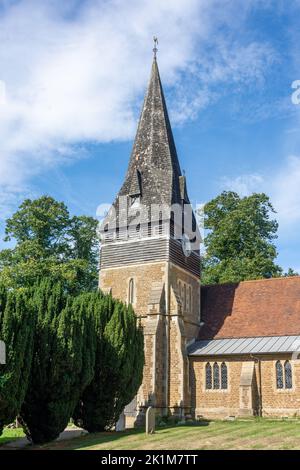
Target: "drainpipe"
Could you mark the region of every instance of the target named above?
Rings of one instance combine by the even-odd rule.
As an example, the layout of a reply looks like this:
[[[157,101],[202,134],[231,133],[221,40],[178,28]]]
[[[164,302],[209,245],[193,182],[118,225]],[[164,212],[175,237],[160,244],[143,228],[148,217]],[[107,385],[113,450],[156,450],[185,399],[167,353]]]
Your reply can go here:
[[[259,357],[253,356],[251,353],[250,356],[258,365],[258,380],[259,402],[259,406],[258,413],[259,417],[262,417],[262,383],[261,364],[261,360]]]

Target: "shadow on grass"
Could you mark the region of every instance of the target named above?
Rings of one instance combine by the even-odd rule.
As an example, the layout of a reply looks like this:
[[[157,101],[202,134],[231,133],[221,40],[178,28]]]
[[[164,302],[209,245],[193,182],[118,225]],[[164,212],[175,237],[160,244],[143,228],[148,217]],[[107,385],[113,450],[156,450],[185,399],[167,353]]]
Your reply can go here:
[[[96,433],[90,433],[86,435],[74,438],[69,440],[65,440],[61,441],[48,443],[44,445],[39,447],[39,448],[43,450],[50,449],[61,450],[59,449],[67,450],[78,449],[82,449],[95,445],[99,445],[112,442],[118,440],[131,436],[142,434],[144,434],[144,429],[128,429],[128,430],[117,432],[113,431],[109,431]]]
[[[49,449],[62,450],[83,449],[87,447],[95,446],[122,440],[132,436],[146,436],[144,428],[133,428],[117,432],[111,431],[96,433],[92,433],[82,436],[74,438],[71,440],[66,440],[49,443],[38,448],[44,450]],[[170,424],[162,426],[157,426],[156,430],[158,435],[164,435],[175,429],[178,429],[186,427],[197,427],[208,426],[210,422],[208,419],[195,422],[178,424]]]

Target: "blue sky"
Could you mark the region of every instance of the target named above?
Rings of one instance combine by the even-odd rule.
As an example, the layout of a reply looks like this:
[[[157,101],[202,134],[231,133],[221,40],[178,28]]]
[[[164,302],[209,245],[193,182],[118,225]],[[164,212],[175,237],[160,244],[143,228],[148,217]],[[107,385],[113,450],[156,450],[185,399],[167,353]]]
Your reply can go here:
[[[225,189],[233,189],[244,195],[256,191],[264,191],[269,195],[276,210],[280,226],[278,242],[279,262],[284,268],[292,267],[300,272],[300,106],[292,103],[292,82],[300,80],[299,29],[300,1],[244,0],[182,0],[74,1],[0,1],[0,233],[4,228],[4,221],[17,207],[24,197],[36,197],[46,193],[66,202],[72,213],[95,215],[98,204],[111,202],[124,178],[143,97],[149,77],[152,58],[152,38],[155,33],[159,39],[158,62],[181,164],[186,172],[190,197],[194,203],[204,203]]]

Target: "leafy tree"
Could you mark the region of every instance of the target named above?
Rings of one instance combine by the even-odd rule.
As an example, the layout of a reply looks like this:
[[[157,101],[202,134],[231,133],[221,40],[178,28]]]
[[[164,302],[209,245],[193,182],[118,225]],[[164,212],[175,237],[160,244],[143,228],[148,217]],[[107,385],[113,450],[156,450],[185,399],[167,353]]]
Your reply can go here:
[[[98,256],[98,242],[96,233],[97,221],[91,217],[84,216],[76,217],[71,217],[64,203],[56,201],[49,196],[44,196],[34,200],[27,199],[22,203],[18,211],[6,221],[5,240],[15,242],[15,248],[4,249],[0,253],[0,280],[10,287],[19,286],[32,286],[35,280],[50,276],[60,280],[67,280],[72,289],[90,289],[97,286]]]
[[[240,197],[234,192],[224,192],[204,206],[204,221],[208,234],[205,239],[206,253],[202,261],[202,283],[207,284],[230,282],[236,282],[244,280],[276,277],[282,275],[282,269],[274,262],[277,254],[273,240],[277,238],[278,222],[271,218],[274,210],[266,194],[253,194],[247,197]]]
[[[18,414],[21,408],[27,389],[31,365],[33,345],[33,336],[35,320],[32,307],[30,301],[30,297],[25,290],[13,291],[8,292],[2,285],[0,288],[0,339],[6,343],[6,364],[0,367],[0,435],[4,426],[12,422]]]
[[[72,298],[67,292],[62,283],[54,283],[50,280],[45,280],[35,289],[33,303],[37,320],[34,339],[34,347],[31,374],[28,388],[21,411],[21,417],[26,433],[33,442],[42,443],[55,439],[65,428],[82,393],[93,377],[95,354],[95,325],[89,307],[92,294],[83,294]]]
[[[286,273],[284,273],[284,277],[290,277],[299,276],[299,273],[295,271],[291,268],[290,267]]]
[[[85,390],[76,408],[73,416],[76,423],[91,432],[101,431],[110,428],[115,424],[124,408],[135,396],[142,381],[142,376],[144,360],[143,347],[143,335],[141,330],[137,325],[137,320],[131,306],[128,307],[119,301],[113,300],[111,296],[104,296],[99,293],[94,293],[94,315],[96,323],[97,345],[94,377],[91,383]]]

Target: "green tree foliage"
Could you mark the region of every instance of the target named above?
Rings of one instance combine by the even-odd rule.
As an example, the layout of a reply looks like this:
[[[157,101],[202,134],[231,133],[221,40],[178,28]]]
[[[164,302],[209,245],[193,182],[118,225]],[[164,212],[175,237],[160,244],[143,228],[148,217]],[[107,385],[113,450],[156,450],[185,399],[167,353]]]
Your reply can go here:
[[[92,294],[83,294],[76,297],[71,297],[64,288],[63,284],[45,280],[35,289],[33,303],[37,320],[34,338],[34,347],[31,373],[28,388],[21,411],[21,416],[26,434],[36,443],[43,443],[56,438],[65,428],[80,396],[93,377],[95,354],[95,329],[94,320],[89,307]]]
[[[202,283],[207,284],[212,284],[230,282],[238,282],[244,280],[266,278],[281,276],[283,270],[274,262],[277,254],[273,240],[277,238],[278,223],[272,217],[274,210],[266,194],[253,194],[247,197],[240,197],[234,192],[224,192],[204,206],[205,227],[208,231],[205,241],[206,253],[202,262]]]
[[[144,361],[143,346],[143,336],[141,328],[137,326],[137,320],[131,306],[127,306],[109,296],[104,296],[100,293],[95,293],[93,307],[96,324],[97,343],[95,369],[93,380],[85,390],[76,408],[73,416],[76,423],[82,426],[90,432],[100,431],[111,428],[116,422],[123,409],[135,396],[142,381],[142,377]]]
[[[24,399],[27,388],[31,366],[32,353],[33,349],[33,336],[35,320],[34,314],[28,293],[24,290],[6,292],[8,291],[2,286],[0,288],[0,339],[6,343],[6,364],[0,367],[0,435],[4,426],[12,422],[18,414]]]
[[[291,268],[288,268],[287,272],[285,274],[284,272],[284,277],[292,277],[299,276],[299,273],[295,271]]]
[[[97,221],[91,217],[82,216],[78,217],[71,217],[64,203],[58,202],[48,196],[43,196],[35,200],[26,199],[21,205],[19,209],[11,218],[6,221],[5,240],[15,242],[15,248],[4,249],[0,253],[0,280],[10,287],[21,286],[32,286],[36,280],[51,276],[59,280],[67,280],[70,286],[77,290],[97,287],[98,255],[98,242],[96,233]]]

